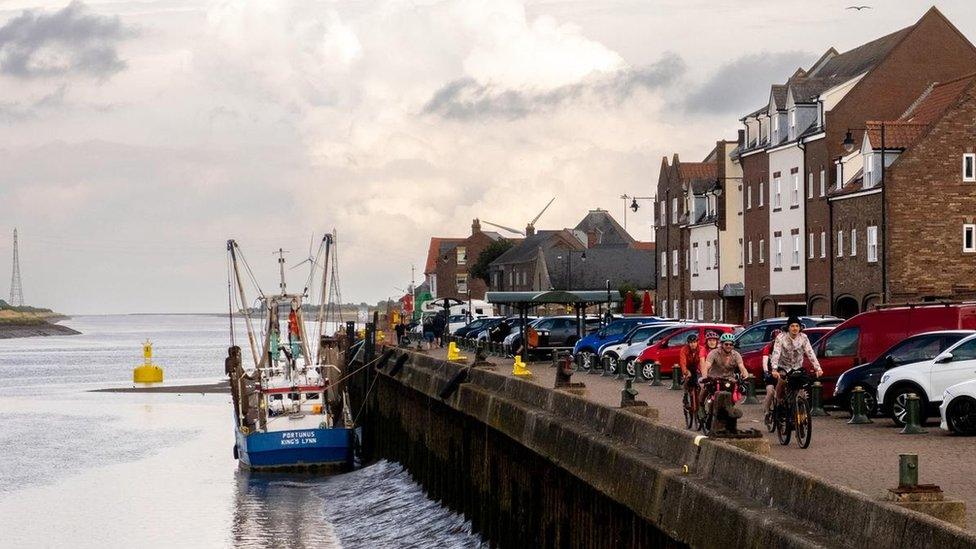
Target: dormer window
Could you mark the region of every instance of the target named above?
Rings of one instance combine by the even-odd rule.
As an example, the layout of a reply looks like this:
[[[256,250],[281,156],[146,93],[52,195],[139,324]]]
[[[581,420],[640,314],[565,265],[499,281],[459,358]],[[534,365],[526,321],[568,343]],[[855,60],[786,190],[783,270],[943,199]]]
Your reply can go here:
[[[874,183],[874,154],[869,153],[865,155],[864,162],[864,188],[869,188],[873,187]]]
[[[796,110],[795,108],[789,111],[789,137],[791,140],[795,138],[796,134]]]
[[[778,116],[774,115],[772,118],[772,135],[771,139],[773,144],[777,143],[779,139],[779,123]]]

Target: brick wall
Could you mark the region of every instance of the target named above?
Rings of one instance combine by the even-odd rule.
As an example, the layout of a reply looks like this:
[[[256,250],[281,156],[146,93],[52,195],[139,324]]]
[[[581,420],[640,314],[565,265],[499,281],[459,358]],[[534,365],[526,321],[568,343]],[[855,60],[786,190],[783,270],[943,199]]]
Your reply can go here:
[[[759,182],[763,183],[764,192],[768,197],[768,156],[764,151],[741,158],[741,163],[743,174],[743,196],[746,201],[751,186],[751,208],[743,208],[743,230],[745,251],[744,280],[746,291],[745,298],[746,315],[750,315],[753,308],[751,303],[760,303],[763,298],[769,294],[769,207],[768,200],[764,200],[764,205],[759,208]],[[759,263],[759,239],[765,240],[765,263]],[[753,262],[749,262],[749,241],[752,242]],[[763,318],[761,308],[755,316],[751,317],[754,321]]]
[[[840,301],[851,297],[857,305],[855,313],[863,311],[872,304],[879,301],[882,289],[880,234],[881,206],[881,193],[867,195],[832,201],[833,232],[831,239],[833,251],[835,306],[840,305],[842,309],[834,309],[848,317],[851,311]],[[878,227],[879,234],[878,261],[868,263],[867,242],[867,227]],[[843,232],[843,256],[836,256],[836,242],[838,230]],[[856,232],[856,255],[851,256],[851,230]]]

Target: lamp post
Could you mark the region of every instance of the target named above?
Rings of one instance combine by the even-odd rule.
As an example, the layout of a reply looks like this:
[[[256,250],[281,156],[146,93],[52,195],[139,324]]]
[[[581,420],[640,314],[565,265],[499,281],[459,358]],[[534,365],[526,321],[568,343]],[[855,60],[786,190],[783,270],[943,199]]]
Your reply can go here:
[[[572,280],[572,270],[571,255],[575,250],[567,250],[565,260],[566,262],[567,280],[567,284],[566,291],[573,291]],[[581,262],[585,263],[586,259],[586,250],[581,251]],[[556,256],[557,259],[564,259],[562,256]]]
[[[881,191],[880,195],[881,203],[881,234],[880,238],[882,250],[880,255],[881,267],[882,302],[888,302],[887,271],[887,246],[886,235],[887,235],[885,174],[886,126],[884,122],[879,122],[880,128],[880,145],[881,149],[880,158],[880,179]],[[869,131],[865,128],[848,128],[844,139],[842,143],[844,150],[848,153],[854,152],[855,144],[852,133],[854,131]]]
[[[629,208],[635,213],[639,210],[640,206],[637,201],[640,200],[654,200],[654,197],[631,196],[627,194],[622,194],[620,197],[624,203],[623,213],[624,229],[627,230],[627,209]],[[632,201],[628,206],[627,202],[628,200]]]

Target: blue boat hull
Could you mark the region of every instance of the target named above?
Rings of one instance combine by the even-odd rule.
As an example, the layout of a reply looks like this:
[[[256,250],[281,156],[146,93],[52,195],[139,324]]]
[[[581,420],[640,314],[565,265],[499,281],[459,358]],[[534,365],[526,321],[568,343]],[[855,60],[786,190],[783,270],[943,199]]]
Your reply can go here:
[[[353,445],[354,429],[334,428],[332,429],[310,429],[252,433],[245,435],[239,431],[236,432],[237,455],[242,465],[253,469],[261,469],[330,466],[351,466],[353,461]]]

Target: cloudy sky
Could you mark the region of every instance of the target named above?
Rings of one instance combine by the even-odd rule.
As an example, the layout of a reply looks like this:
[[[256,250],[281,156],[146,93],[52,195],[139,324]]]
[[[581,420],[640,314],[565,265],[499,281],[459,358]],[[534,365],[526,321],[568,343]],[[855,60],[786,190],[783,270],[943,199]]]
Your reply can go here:
[[[662,155],[678,152],[684,159],[699,160],[719,138],[735,138],[738,117],[764,103],[769,84],[810,63],[830,45],[842,51],[913,23],[932,2],[875,1],[875,10],[845,11],[849,1],[804,2],[549,0],[314,2],[159,0],[59,2],[0,0],[0,298],[8,293],[12,228],[19,227],[25,296],[29,302],[70,313],[219,311],[226,306],[225,239],[237,238],[266,289],[275,286],[273,250],[283,245],[295,264],[307,254],[309,235],[338,229],[344,299],[379,301],[409,283],[412,263],[421,272],[429,236],[464,236],[475,217],[521,228],[553,195],[558,198],[537,226],[544,228],[571,226],[591,208],[602,207],[621,218],[621,194],[651,195]],[[936,4],[970,39],[976,37],[976,8],[969,0]],[[649,206],[627,220],[638,239],[651,239]],[[297,268],[289,282],[299,286],[307,271]]]

